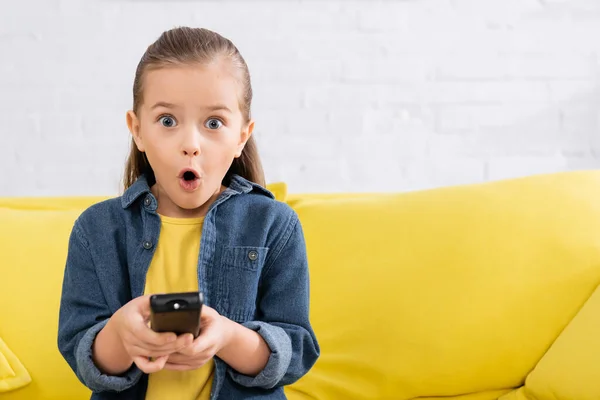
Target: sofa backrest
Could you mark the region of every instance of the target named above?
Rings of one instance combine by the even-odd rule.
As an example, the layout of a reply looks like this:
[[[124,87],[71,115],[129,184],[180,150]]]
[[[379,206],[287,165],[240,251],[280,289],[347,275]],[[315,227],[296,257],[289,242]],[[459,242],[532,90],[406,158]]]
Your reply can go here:
[[[290,399],[401,399],[479,393],[485,398],[494,398],[519,385],[600,282],[600,172],[590,171],[543,175],[483,184],[449,187],[409,193],[283,195],[279,196],[298,212],[306,236],[311,277],[311,316],[322,350],[322,356],[307,376],[286,390]],[[81,386],[56,349],[58,306],[69,232],[76,217],[86,207],[102,198],[66,198],[62,199],[0,199],[0,336],[31,373],[32,384],[11,394],[11,400],[39,398],[49,399],[84,398],[90,393]]]
[[[312,318],[322,349],[322,356],[310,374],[288,390],[291,398],[303,399],[301,393],[310,393],[316,399],[405,399],[472,394],[468,399],[494,399],[520,385],[548,348],[589,297],[600,281],[600,172],[588,171],[533,176],[518,179],[405,193],[334,196],[289,196],[287,200],[299,214],[305,231],[311,268]]]

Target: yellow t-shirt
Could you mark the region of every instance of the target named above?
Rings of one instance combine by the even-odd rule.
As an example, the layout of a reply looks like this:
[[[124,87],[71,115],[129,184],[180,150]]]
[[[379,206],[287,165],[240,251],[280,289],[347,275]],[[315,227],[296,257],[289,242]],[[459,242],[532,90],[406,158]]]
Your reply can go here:
[[[198,291],[198,280],[197,269],[203,218],[174,218],[161,216],[161,230],[153,258],[147,273],[144,293],[149,294],[192,291]],[[147,388],[146,399],[188,399],[209,400],[214,372],[214,364],[212,360],[200,368],[189,371],[181,371],[163,370],[150,374]]]

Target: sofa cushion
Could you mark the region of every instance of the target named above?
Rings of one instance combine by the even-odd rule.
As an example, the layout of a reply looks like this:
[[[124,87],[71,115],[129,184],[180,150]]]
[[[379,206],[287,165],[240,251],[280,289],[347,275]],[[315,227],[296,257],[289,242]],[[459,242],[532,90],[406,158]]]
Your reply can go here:
[[[21,388],[27,385],[31,382],[31,378],[27,370],[22,363],[1,338],[0,339],[0,393],[11,391]]]
[[[600,289],[596,289],[594,293],[549,349],[527,378],[525,385],[500,400],[595,400],[600,399],[600,382],[598,378],[598,360],[600,360]]]
[[[1,258],[0,297],[0,335],[28,369],[32,379],[31,384],[23,388],[10,393],[10,400],[46,399],[89,398],[90,393],[78,380],[58,351],[57,342],[58,316],[61,288],[69,234],[74,222],[81,210],[43,210],[3,208],[0,204],[0,252]]]
[[[458,399],[494,399],[520,385],[600,282],[600,172],[583,172],[529,177],[520,179],[399,194],[289,196],[288,201],[298,212],[306,234],[311,278],[311,318],[322,348],[322,355],[311,373],[287,390],[289,399],[428,399],[445,396]]]

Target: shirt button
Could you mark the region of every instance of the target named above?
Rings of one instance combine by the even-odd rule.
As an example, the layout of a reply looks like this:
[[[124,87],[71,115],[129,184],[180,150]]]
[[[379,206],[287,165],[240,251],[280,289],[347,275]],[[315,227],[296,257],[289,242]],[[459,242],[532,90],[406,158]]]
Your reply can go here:
[[[146,197],[144,201],[144,205],[148,207],[149,205],[150,207],[151,201],[150,197]]]
[[[149,241],[144,241],[143,246],[144,248],[148,250],[148,249],[152,248],[152,243]]]
[[[248,258],[253,261],[255,261],[258,257],[258,253],[255,251],[253,250],[248,253]]]

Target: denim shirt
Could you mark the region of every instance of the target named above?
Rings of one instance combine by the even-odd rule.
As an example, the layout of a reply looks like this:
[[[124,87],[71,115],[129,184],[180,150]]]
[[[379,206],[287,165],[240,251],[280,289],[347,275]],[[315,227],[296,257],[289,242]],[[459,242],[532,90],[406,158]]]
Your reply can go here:
[[[198,266],[198,282],[206,304],[224,316],[258,333],[272,350],[265,368],[255,376],[243,376],[216,357],[211,399],[286,399],[283,387],[296,381],[310,370],[319,356],[320,349],[309,320],[309,280],[305,242],[298,216],[287,204],[277,201],[269,191],[235,174],[230,183],[208,210],[204,222]],[[159,237],[161,221],[157,211],[157,200],[152,194],[146,177],[142,176],[121,196],[93,205],[83,212],[75,222],[70,235],[60,306],[58,333],[58,348],[81,382],[92,391],[92,399],[144,399],[147,386],[147,375],[134,365],[122,376],[110,376],[102,373],[92,361],[92,345],[96,336],[115,312],[133,298],[143,295],[146,275]]]

